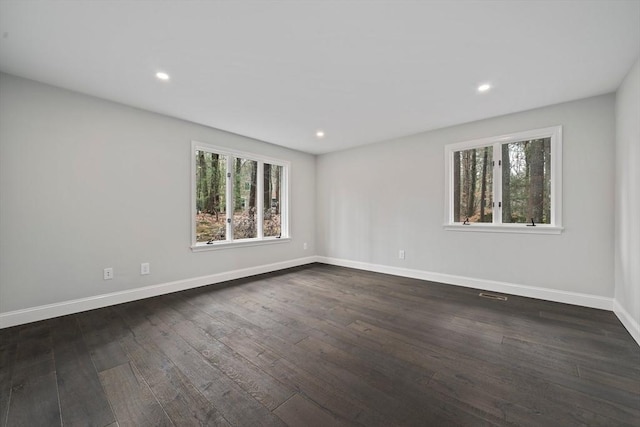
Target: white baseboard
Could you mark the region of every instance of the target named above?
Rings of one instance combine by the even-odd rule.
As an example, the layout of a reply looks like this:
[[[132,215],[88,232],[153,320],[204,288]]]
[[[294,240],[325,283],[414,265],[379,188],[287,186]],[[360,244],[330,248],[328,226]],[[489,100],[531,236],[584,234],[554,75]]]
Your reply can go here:
[[[640,325],[622,306],[618,301],[614,299],[613,304],[613,311],[634,339],[640,346]]]
[[[438,273],[362,262],[320,256],[315,258],[317,262],[387,274],[424,280],[460,286],[539,299],[612,311],[613,307],[613,299],[594,295],[563,291],[517,284]]]
[[[111,293],[19,310],[4,313],[0,313],[0,329],[94,309],[142,299],[227,281],[275,271],[316,262],[316,256],[309,257],[225,272],[193,278]]]
[[[3,313],[0,313],[0,329],[99,308],[223,282],[317,262],[363,270],[448,284],[552,301],[613,311],[635,340],[640,344],[640,326],[622,306],[611,298],[508,283],[397,267],[319,256],[312,256],[287,261],[253,267],[149,286],[46,305]]]
[[[328,257],[316,256],[316,262],[394,275],[478,289],[521,296],[612,311],[618,318],[636,342],[640,345],[640,325],[615,299],[587,294],[563,291],[495,281],[425,271],[388,266]]]

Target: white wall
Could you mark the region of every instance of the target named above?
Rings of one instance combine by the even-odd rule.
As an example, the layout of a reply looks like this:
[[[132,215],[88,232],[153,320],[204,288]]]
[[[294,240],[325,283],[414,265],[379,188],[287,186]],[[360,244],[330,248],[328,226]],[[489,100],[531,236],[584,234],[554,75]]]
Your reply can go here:
[[[135,291],[150,286],[273,264],[278,265],[316,255],[393,267],[523,285],[556,291],[612,298],[615,292],[619,315],[627,316],[632,327],[640,322],[639,247],[639,117],[640,67],[637,62],[615,97],[607,95],[457,126],[318,157],[267,144],[259,141],[0,73],[0,322],[3,314],[113,293]],[[443,230],[444,144],[559,124],[564,126],[564,232],[559,236],[456,232]],[[197,140],[292,161],[292,243],[194,253],[190,249],[190,140]],[[111,281],[102,281],[102,268],[112,266],[117,276]],[[152,275],[139,276],[139,262],[151,262]],[[406,260],[396,258],[399,248],[406,250]],[[302,250],[302,242],[310,243],[307,251]]]
[[[615,288],[616,312],[627,328],[640,344],[640,148],[640,60],[638,60],[630,71],[617,92],[616,103],[616,157],[615,244]]]
[[[610,94],[443,129],[340,152],[319,156],[317,162],[317,247],[320,256],[413,270],[547,289],[560,293],[571,300],[573,293],[597,296],[610,303],[614,293],[613,273],[614,223],[614,151],[615,141],[614,96]],[[563,125],[563,182],[564,186],[563,219],[565,230],[561,235],[531,235],[445,231],[443,227],[444,207],[444,145],[451,143],[550,126]],[[406,250],[406,260],[397,259],[399,248]]]
[[[315,200],[315,157],[240,136],[7,75],[0,74],[0,314],[24,309],[122,291],[306,257],[314,254]],[[291,232],[294,241],[279,244],[193,253],[190,249],[190,173],[191,139],[291,161]],[[104,267],[114,267],[116,279],[104,282],[102,276]],[[140,276],[140,262],[151,262],[151,276]],[[309,249],[303,252],[303,242],[309,242]]]

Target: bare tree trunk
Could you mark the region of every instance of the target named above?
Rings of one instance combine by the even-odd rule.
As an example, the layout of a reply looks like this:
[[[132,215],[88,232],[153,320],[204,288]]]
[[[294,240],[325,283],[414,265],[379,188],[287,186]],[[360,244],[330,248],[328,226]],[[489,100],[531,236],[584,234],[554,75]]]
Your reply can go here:
[[[512,223],[511,214],[512,216],[511,207],[511,190],[510,186],[511,170],[511,165],[508,144],[502,144],[501,150],[502,154],[502,203],[502,223]]]
[[[208,197],[207,172],[207,168],[205,154],[203,151],[198,151],[198,165],[199,171],[198,188],[199,202],[197,208],[201,211],[206,211],[206,205]]]
[[[454,155],[453,160],[453,203],[454,204],[453,211],[453,221],[458,222],[461,220],[460,215],[460,199],[461,195],[460,182],[460,170],[461,168],[460,151],[457,151],[452,154]]]
[[[257,173],[257,165],[255,161],[250,161],[251,172],[250,173],[250,187],[249,204],[250,212],[256,211],[251,209],[256,207]]]
[[[281,187],[281,175],[283,171],[283,169],[281,166],[277,166],[277,171],[275,181],[275,193],[276,193],[275,197],[277,202],[276,205],[276,214],[280,214],[280,205],[281,201],[280,197]]]
[[[461,216],[469,216],[469,195],[471,190],[470,167],[470,150],[466,150],[462,152],[462,180],[461,209]]]
[[[211,176],[209,190],[209,195],[208,199],[207,208],[208,213],[216,215],[216,223],[219,219],[220,199],[220,182],[219,159],[219,155],[212,152],[211,157]]]
[[[544,210],[543,208],[544,216],[544,223],[551,224],[551,202],[550,195],[551,187],[550,189],[551,177],[550,175],[551,171],[551,149],[550,145],[551,141],[550,138],[544,138],[544,192],[543,196]]]
[[[543,140],[535,140],[530,142],[530,147],[528,159],[528,163],[530,178],[529,209],[529,219],[533,219],[537,223],[542,223],[543,212],[544,166],[544,145]]]
[[[263,201],[264,205],[262,209],[265,211],[271,208],[272,191],[271,184],[271,165],[266,163],[264,164],[263,179]]]
[[[469,178],[469,188],[467,210],[467,216],[470,217],[474,215],[475,209],[475,196],[477,176],[477,149],[471,150],[471,154]]]
[[[235,159],[234,176],[234,211],[241,211],[242,209],[241,189],[240,189],[242,166],[242,161],[239,157]]]
[[[483,157],[482,174],[481,187],[480,210],[480,222],[485,222],[485,213],[486,197],[487,175],[487,171],[488,153],[489,147],[485,147],[483,151]]]
[[[524,187],[524,198],[527,204],[526,208],[525,217],[526,215],[525,221],[529,221],[532,216],[532,212],[533,208],[532,204],[532,200],[530,196],[531,193],[530,166],[531,161],[530,160],[531,153],[530,152],[530,141],[524,141],[525,165],[525,181],[526,185]]]

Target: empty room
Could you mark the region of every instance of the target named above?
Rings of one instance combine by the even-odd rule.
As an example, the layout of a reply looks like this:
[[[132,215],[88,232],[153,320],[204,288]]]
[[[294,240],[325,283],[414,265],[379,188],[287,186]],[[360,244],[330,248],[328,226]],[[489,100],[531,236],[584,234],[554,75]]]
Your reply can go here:
[[[640,426],[640,0],[262,1],[0,0],[0,426]]]

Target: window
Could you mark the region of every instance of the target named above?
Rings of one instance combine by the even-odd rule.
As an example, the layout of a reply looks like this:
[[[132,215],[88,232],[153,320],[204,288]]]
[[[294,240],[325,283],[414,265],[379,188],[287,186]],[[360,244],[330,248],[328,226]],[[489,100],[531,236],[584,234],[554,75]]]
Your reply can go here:
[[[197,250],[242,245],[259,244],[269,242],[274,243],[288,238],[288,162],[231,150],[193,141],[192,146],[192,249]]]
[[[561,181],[562,149],[561,126],[548,128],[447,145],[445,149],[446,169],[446,189],[445,228],[454,230],[543,233],[557,234],[562,231],[561,210]]]

